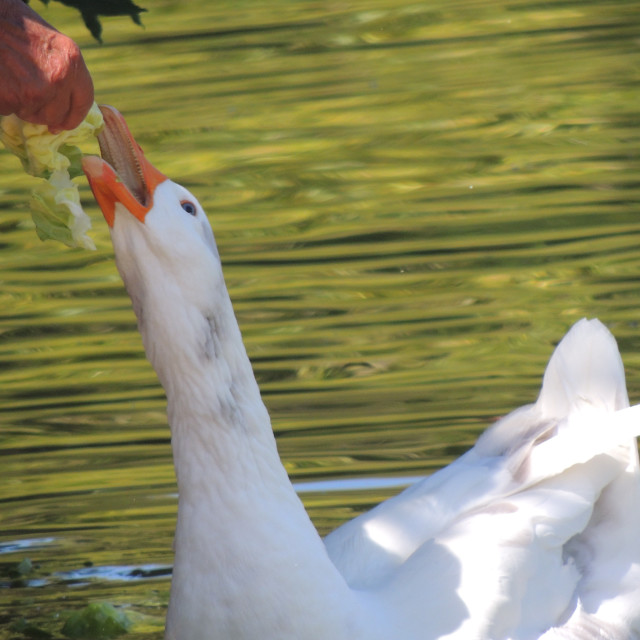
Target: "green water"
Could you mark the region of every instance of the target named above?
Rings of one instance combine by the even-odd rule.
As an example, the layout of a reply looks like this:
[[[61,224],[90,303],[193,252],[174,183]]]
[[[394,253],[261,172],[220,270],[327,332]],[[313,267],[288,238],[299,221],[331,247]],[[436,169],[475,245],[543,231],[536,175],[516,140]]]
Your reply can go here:
[[[637,2],[493,2],[436,0],[432,2],[193,2],[148,2],[144,31],[123,18],[104,20],[104,46],[94,45],[73,11],[55,5],[34,7],[80,43],[95,80],[97,100],[119,107],[154,164],[197,194],[210,216],[245,341],[274,423],[283,460],[320,530],[324,533],[421,474],[437,469],[467,449],[486,425],[512,408],[533,400],[552,347],[577,318],[596,315],[611,327],[621,346],[632,401],[640,402],[640,208],[639,153],[640,9]],[[21,173],[16,160],[2,152],[0,194],[0,639],[26,637],[9,627],[20,618],[59,637],[64,616],[91,601],[104,600],[126,607],[137,622],[131,638],[160,638],[167,601],[176,497],[162,390],[145,359],[130,307],[113,263],[108,231],[86,188],[83,193],[94,222],[95,254],[38,241],[27,214],[31,179]],[[36,568],[24,578],[9,577],[9,570],[27,556]]]

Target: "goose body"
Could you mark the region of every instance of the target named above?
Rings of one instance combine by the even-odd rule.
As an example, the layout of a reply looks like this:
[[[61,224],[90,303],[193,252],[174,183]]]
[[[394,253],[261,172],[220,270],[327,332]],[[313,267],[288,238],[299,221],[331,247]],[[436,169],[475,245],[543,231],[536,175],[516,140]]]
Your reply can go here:
[[[165,637],[169,640],[631,640],[640,638],[640,480],[636,438],[640,433],[640,407],[629,407],[622,364],[614,338],[598,320],[578,322],[557,347],[549,363],[537,401],[510,414],[488,429],[471,450],[452,464],[320,539],[284,470],[224,282],[220,260],[211,228],[197,200],[185,189],[166,178],[148,163],[117,111],[103,107],[106,128],[100,139],[103,158],[84,158],[85,173],[110,226],[116,262],[133,304],[146,352],[166,392],[179,494],[174,567]]]

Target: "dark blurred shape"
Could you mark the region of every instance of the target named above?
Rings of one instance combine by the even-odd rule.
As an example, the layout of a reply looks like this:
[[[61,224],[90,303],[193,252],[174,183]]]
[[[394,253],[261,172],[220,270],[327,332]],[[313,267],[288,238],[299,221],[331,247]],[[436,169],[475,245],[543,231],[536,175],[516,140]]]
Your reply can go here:
[[[63,4],[79,10],[85,24],[94,38],[102,44],[102,25],[99,19],[100,16],[116,16],[129,15],[135,24],[143,26],[139,14],[147,10],[138,6],[130,0],[56,0]],[[48,4],[50,0],[41,0],[44,4]]]

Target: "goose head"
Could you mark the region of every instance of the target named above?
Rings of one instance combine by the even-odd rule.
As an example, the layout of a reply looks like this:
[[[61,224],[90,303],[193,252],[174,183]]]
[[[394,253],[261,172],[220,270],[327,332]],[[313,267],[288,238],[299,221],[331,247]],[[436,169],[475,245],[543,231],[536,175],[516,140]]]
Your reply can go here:
[[[213,234],[205,213],[198,201],[187,189],[169,179],[151,164],[131,134],[122,115],[113,107],[101,106],[106,126],[98,138],[102,157],[86,156],[83,160],[83,168],[95,197],[109,226],[117,265],[134,308],[147,354],[162,380],[162,365],[154,355],[162,351],[166,360],[171,360],[174,343],[176,353],[188,353],[190,342],[195,349],[210,340],[211,327],[219,317],[230,311],[220,260]]]

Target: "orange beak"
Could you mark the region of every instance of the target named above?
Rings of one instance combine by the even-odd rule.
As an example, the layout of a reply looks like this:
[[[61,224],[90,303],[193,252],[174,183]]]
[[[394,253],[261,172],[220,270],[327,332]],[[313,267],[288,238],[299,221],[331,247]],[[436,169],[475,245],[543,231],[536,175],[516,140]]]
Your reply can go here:
[[[109,226],[113,227],[115,219],[115,205],[119,202],[140,221],[144,222],[147,212],[152,208],[155,188],[168,178],[151,165],[130,132],[123,116],[113,107],[101,105],[100,109],[104,117],[105,127],[98,137],[102,158],[95,156],[85,156],[82,161],[82,167],[97,202]]]

